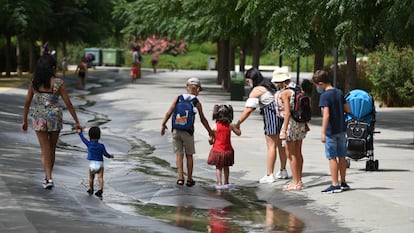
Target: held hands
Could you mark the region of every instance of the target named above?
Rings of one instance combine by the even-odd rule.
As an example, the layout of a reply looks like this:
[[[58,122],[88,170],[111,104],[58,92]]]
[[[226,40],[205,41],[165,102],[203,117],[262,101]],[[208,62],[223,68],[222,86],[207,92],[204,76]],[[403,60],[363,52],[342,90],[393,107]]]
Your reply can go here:
[[[215,140],[214,137],[211,136],[210,135],[208,140],[210,145],[213,145]]]
[[[27,121],[25,122],[23,122],[21,126],[21,130],[24,132],[27,132],[28,126],[27,125]]]
[[[282,131],[279,136],[280,139],[282,140],[286,140],[287,137],[286,132]]]

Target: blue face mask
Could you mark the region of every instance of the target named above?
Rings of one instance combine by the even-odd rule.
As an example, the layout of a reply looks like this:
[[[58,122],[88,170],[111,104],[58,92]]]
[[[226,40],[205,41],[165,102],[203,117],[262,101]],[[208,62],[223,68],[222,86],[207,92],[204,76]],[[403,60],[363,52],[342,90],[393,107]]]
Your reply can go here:
[[[321,94],[325,92],[325,90],[321,88],[317,87],[316,89],[319,94]]]

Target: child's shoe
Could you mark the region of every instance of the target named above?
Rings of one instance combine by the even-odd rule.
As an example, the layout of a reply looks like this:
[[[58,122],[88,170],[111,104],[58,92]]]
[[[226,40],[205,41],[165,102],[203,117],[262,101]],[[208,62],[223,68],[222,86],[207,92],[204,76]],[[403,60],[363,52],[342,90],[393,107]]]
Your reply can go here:
[[[95,193],[96,196],[102,198],[103,190],[101,189],[99,190]]]
[[[87,191],[87,192],[89,195],[93,195],[94,190],[91,188],[90,187]]]

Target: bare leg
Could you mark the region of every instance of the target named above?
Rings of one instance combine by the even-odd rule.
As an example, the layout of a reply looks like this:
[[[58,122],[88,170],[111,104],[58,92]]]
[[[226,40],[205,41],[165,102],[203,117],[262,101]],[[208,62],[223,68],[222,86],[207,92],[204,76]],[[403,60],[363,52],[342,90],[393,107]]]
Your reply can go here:
[[[103,190],[104,184],[104,167],[102,167],[99,171],[98,175],[99,189],[102,190]]]
[[[216,171],[217,185],[221,185],[223,184],[222,179],[222,167],[220,167],[216,166]]]
[[[332,181],[332,185],[337,186],[338,184],[338,162],[336,158],[332,158],[334,159],[329,159],[329,163],[331,175]]]
[[[51,170],[52,164],[50,143],[49,140],[49,136],[48,132],[36,131],[36,134],[38,138],[39,144],[41,149],[42,157],[42,164],[44,169],[45,175],[45,179],[48,179],[46,180],[52,179],[52,168]]]
[[[225,178],[224,180],[224,184],[229,184],[229,166],[226,166],[223,168],[224,172],[224,178]]]
[[[57,142],[59,138],[60,132],[61,131],[53,131],[55,132],[50,132],[49,135],[50,148],[51,158],[50,163],[51,161],[51,174],[53,171],[53,169],[55,161],[55,155]]]
[[[298,176],[299,182],[302,182],[302,177],[303,163],[302,146],[302,140],[298,141],[296,141],[297,155],[297,160],[298,172]]]
[[[290,162],[291,173],[292,173],[293,184],[297,185],[300,181],[300,176],[299,174],[300,170],[298,169],[298,165],[300,161],[298,160],[297,155],[296,156],[297,151],[295,147],[296,146],[294,141],[287,141],[286,144],[286,153],[288,158]]]
[[[275,162],[276,162],[276,141],[278,137],[278,135],[266,135],[267,153],[267,175],[273,174]]]
[[[183,167],[183,160],[184,156],[181,152],[181,154],[177,154],[176,157],[176,164],[178,172],[178,179],[180,180],[184,180]]]
[[[187,180],[194,180],[192,179],[193,167],[193,155],[191,154],[186,154],[187,166]]]
[[[339,157],[339,170],[342,184],[344,182],[346,182],[346,161],[345,157]]]
[[[92,191],[94,188],[94,177],[95,179],[94,171],[93,173],[90,169],[89,172],[89,186]]]
[[[287,158],[285,149],[282,145],[282,140],[278,139],[280,138],[278,136],[276,140],[277,145],[277,149],[279,153],[280,162],[281,166],[280,164],[280,170],[282,170],[286,169]]]

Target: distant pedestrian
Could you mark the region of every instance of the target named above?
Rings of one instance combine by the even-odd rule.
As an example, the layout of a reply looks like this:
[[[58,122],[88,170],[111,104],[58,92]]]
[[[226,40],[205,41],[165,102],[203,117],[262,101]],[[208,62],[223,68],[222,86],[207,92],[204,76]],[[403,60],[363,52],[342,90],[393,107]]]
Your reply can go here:
[[[233,109],[231,105],[215,105],[213,112],[213,120],[217,120],[215,126],[213,126],[213,130],[215,133],[215,139],[212,137],[209,138],[210,144],[214,143],[210,151],[208,159],[208,164],[216,166],[216,175],[217,181],[215,185],[216,189],[220,189],[229,188],[230,183],[229,182],[229,166],[232,166],[234,163],[234,151],[231,142],[231,132],[234,132],[237,136],[241,136],[241,131],[232,124],[231,123],[233,119]],[[223,172],[224,174],[224,182],[223,179]]]
[[[333,87],[328,77],[328,73],[322,70],[317,70],[312,78],[313,83],[319,93],[321,94],[319,104],[322,110],[322,121],[321,142],[325,144],[325,151],[326,157],[329,161],[329,164],[331,176],[331,185],[322,191],[322,193],[337,193],[350,188],[346,182],[346,157],[347,153],[346,142],[346,128],[345,113],[350,111],[350,107],[347,103],[341,90]],[[338,171],[340,175],[340,184],[338,178]]]
[[[61,65],[62,67],[62,73],[64,79],[65,77],[66,71],[68,71],[68,63],[66,57],[63,57]]]
[[[140,53],[140,47],[138,46],[134,46],[132,50],[133,50],[132,57],[132,61],[131,76],[132,80],[130,81],[134,82],[137,80],[135,79],[141,78],[141,67],[142,57]]]
[[[37,63],[35,72],[32,81],[30,82],[23,111],[23,120],[21,128],[25,133],[28,128],[28,115],[30,106],[33,99],[35,106],[32,114],[33,128],[36,133],[39,142],[42,155],[42,162],[45,174],[42,184],[45,189],[51,189],[54,185],[52,175],[55,159],[56,146],[60,132],[63,127],[63,118],[62,107],[59,102],[59,97],[62,97],[67,109],[71,115],[75,122],[75,126],[78,130],[82,129],[77,116],[75,109],[72,104],[63,80],[56,77],[56,60],[50,54],[46,53],[40,57]]]
[[[281,145],[281,141],[279,140],[278,129],[281,122],[277,122],[274,95],[276,88],[272,82],[268,79],[263,77],[259,70],[252,68],[246,71],[245,76],[246,81],[253,87],[246,102],[244,111],[240,116],[235,127],[240,128],[240,126],[250,115],[256,108],[260,108],[261,114],[263,115],[264,131],[267,148],[267,158],[266,173],[259,181],[259,183],[271,183],[275,181],[274,170],[276,159],[276,150],[279,144]]]
[[[157,71],[157,66],[159,62],[160,56],[160,55],[159,51],[154,51],[152,54],[151,62],[153,70],[153,73],[156,73]]]
[[[87,191],[91,196],[94,191],[94,182],[95,174],[98,174],[99,190],[94,194],[101,198],[103,193],[104,179],[104,163],[103,156],[110,158],[114,158],[114,156],[108,153],[105,148],[104,144],[100,143],[99,140],[101,136],[101,132],[99,127],[91,127],[88,132],[89,136],[89,141],[85,138],[81,130],[78,131],[80,137],[83,142],[87,147],[88,151],[87,160],[89,160],[89,188]]]
[[[293,90],[296,86],[296,84],[290,80],[290,75],[287,68],[282,67],[275,70],[273,74],[272,82],[277,84],[281,90],[280,97],[283,104],[284,112],[283,125],[280,134],[280,140],[286,140],[285,147],[286,155],[289,160],[292,177],[292,182],[282,188],[285,191],[289,191],[302,190],[303,186],[302,179],[303,162],[302,147],[302,142],[309,130],[307,123],[297,122],[291,116],[291,109],[293,109],[294,103],[294,92]]]
[[[75,73],[78,73],[78,88],[80,89],[84,89],[85,87],[85,79],[87,78],[88,72],[88,61],[85,57],[83,58],[82,58],[75,71]]]
[[[186,89],[186,93],[180,95],[174,99],[162,122],[161,135],[164,135],[167,128],[166,122],[172,117],[172,125],[173,147],[176,154],[176,163],[178,171],[178,176],[177,185],[184,185],[183,159],[185,154],[187,162],[187,180],[186,185],[190,187],[196,184],[192,177],[193,169],[193,154],[195,153],[194,136],[194,124],[195,116],[198,112],[202,124],[208,132],[210,136],[214,138],[214,134],[203,112],[202,105],[197,97],[202,89],[200,80],[197,78],[191,78],[187,80]]]

